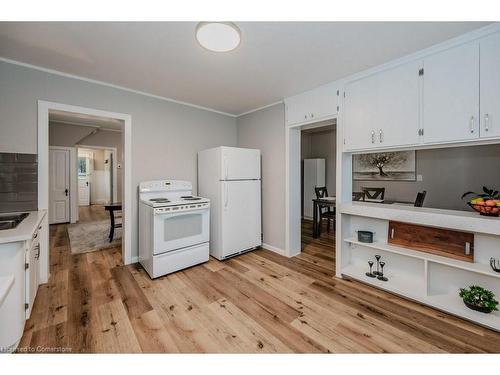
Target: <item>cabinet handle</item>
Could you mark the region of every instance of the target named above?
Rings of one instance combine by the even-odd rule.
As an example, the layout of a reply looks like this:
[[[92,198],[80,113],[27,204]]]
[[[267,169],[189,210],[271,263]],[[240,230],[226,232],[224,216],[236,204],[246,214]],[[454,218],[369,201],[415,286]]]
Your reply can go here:
[[[372,130],[371,135],[371,141],[373,145],[375,142],[375,131]]]
[[[485,131],[489,131],[489,115],[487,114],[485,114],[484,119],[484,127]]]
[[[310,114],[311,118],[314,118],[314,114],[312,113]]]
[[[307,115],[308,114],[304,115],[304,119],[307,119]]]
[[[474,133],[475,128],[474,123],[475,125],[475,120],[474,116],[471,116],[470,123],[470,133]]]
[[[379,142],[382,143],[383,141],[383,132],[381,128],[379,131]]]

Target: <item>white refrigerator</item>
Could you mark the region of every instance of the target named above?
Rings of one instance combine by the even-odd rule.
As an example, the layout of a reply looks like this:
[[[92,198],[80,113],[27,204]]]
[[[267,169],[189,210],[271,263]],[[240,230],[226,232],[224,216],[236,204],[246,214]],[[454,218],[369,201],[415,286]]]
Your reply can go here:
[[[313,159],[303,159],[303,218],[313,219],[313,204],[312,200],[316,198],[315,187],[322,187],[326,186],[325,176],[326,166],[325,159],[317,158]]]
[[[198,195],[209,198],[211,202],[210,213],[210,254],[220,260],[254,249],[262,244],[261,215],[261,157],[260,150],[222,146],[198,152]]]

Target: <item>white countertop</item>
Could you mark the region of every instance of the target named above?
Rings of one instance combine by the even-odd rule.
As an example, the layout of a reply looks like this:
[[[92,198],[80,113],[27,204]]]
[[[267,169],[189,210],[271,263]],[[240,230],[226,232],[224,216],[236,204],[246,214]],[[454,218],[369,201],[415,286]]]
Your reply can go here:
[[[418,224],[435,227],[446,228],[470,232],[500,235],[500,217],[494,217],[482,216],[475,212],[461,211],[420,207],[416,207],[394,204],[386,204],[362,202],[350,202],[348,203],[343,203],[340,208],[341,213],[345,214],[391,220]]]
[[[46,210],[41,210],[35,211],[28,212],[29,214],[16,228],[12,229],[4,230],[0,230],[0,244],[7,243],[30,240],[33,234],[37,228],[40,224],[47,212]]]

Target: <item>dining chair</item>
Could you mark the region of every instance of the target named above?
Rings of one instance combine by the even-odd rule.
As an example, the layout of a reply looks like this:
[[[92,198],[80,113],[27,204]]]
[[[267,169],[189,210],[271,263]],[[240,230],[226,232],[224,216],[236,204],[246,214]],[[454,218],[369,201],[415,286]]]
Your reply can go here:
[[[365,199],[365,193],[363,192],[353,192],[352,195],[352,201],[364,201]]]
[[[332,220],[332,229],[335,222],[335,216],[336,210],[334,206],[332,211],[331,205],[324,205],[322,206],[319,202],[319,221],[320,223],[318,231],[321,236],[321,224],[323,219],[327,219],[327,232],[331,231],[330,230],[330,223]],[[316,198],[318,199],[328,197],[327,187],[315,187]]]
[[[422,207],[426,196],[426,191],[424,190],[425,191],[419,192],[418,191],[417,196],[415,200],[414,206],[417,207]]]
[[[365,195],[365,200],[379,200],[383,201],[384,200],[385,192],[385,188],[366,187],[362,187],[361,189]]]

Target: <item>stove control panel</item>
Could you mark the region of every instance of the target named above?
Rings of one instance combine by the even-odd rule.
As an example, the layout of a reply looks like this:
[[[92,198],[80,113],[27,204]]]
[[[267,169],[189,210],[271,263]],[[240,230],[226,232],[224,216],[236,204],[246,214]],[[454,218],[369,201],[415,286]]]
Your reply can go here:
[[[210,207],[210,203],[195,203],[191,204],[181,205],[176,206],[172,206],[156,208],[154,210],[155,214],[174,213],[179,212],[192,211],[197,210],[206,209]]]

